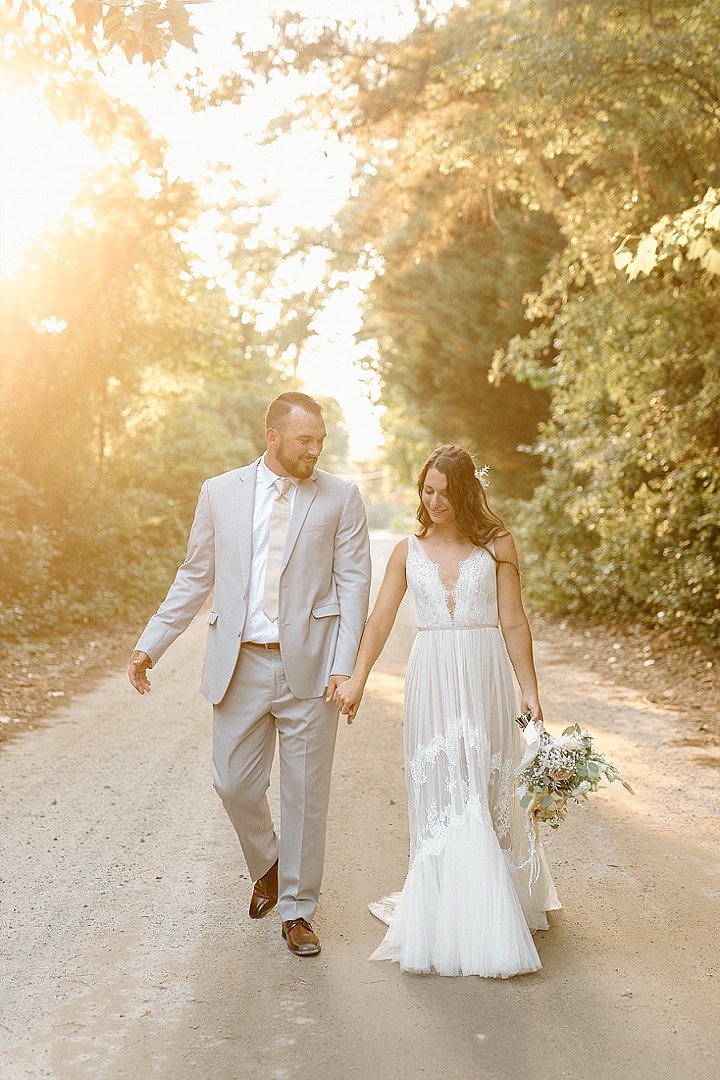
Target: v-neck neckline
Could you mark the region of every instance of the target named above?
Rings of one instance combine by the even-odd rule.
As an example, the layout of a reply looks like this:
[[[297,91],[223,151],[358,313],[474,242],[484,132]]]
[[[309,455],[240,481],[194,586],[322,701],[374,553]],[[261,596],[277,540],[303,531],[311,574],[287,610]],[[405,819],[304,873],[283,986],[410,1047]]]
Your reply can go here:
[[[413,536],[414,541],[425,559],[435,570],[437,578],[445,598],[445,603],[450,620],[454,623],[456,608],[456,593],[465,566],[476,554],[481,548],[474,546],[467,556],[458,562],[456,579],[454,589],[449,589],[443,580],[440,570],[440,565],[433,560],[425,549],[418,537]],[[452,608],[449,606],[452,599]]]

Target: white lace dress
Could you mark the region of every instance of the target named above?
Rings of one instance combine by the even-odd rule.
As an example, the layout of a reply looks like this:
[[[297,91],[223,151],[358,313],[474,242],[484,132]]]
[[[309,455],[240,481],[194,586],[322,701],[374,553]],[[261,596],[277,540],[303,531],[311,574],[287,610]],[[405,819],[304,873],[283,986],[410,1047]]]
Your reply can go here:
[[[389,925],[386,936],[370,958],[398,961],[403,971],[503,978],[537,970],[541,966],[531,931],[548,928],[545,911],[561,907],[532,823],[515,796],[515,770],[525,748],[518,724],[519,691],[498,623],[496,564],[488,551],[478,547],[462,562],[453,597],[444,589],[437,565],[430,560],[417,538],[408,539],[407,581],[418,630],[407,665],[404,719],[406,778],[409,800],[410,864],[403,890],[370,905],[371,912]]]

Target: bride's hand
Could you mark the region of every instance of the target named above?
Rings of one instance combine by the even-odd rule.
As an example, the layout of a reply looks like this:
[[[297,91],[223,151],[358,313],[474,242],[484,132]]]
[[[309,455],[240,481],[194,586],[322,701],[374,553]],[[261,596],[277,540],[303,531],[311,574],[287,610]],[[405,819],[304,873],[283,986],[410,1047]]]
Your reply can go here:
[[[523,695],[521,705],[521,713],[524,714],[528,712],[531,714],[530,718],[532,723],[542,723],[543,719],[542,709],[537,698]]]
[[[351,724],[358,710],[363,694],[364,684],[357,680],[351,677],[340,684],[336,687],[333,699],[338,706],[340,712],[347,717],[347,723]]]

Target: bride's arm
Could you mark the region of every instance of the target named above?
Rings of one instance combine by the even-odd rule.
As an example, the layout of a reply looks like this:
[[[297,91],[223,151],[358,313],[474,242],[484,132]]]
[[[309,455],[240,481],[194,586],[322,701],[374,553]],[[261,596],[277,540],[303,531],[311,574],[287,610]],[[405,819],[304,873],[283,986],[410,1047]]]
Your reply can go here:
[[[351,723],[359,706],[367,679],[388,638],[407,587],[405,567],[407,555],[407,539],[395,546],[388,562],[383,580],[371,613],[364,628],[354,668],[351,676],[337,687],[333,698],[342,713],[347,715],[347,722]]]
[[[497,564],[498,604],[500,625],[510,659],[520,687],[522,696],[521,712],[530,711],[534,720],[542,720],[542,712],[539,702],[538,686],[533,653],[532,635],[522,599],[518,556],[512,536],[508,532],[495,539],[494,546]]]

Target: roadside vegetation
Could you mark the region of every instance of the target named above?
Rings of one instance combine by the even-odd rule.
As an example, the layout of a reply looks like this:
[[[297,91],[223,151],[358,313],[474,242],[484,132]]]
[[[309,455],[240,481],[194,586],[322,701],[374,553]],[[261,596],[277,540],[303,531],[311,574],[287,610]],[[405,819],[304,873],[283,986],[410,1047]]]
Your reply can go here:
[[[439,441],[462,441],[490,468],[492,497],[520,534],[529,602],[540,612],[633,627],[712,650],[719,640],[720,322],[716,316],[720,265],[720,13],[714,0],[465,1],[442,13],[417,0],[415,26],[402,40],[370,40],[359,23],[278,15],[274,45],[258,54],[243,52],[220,86],[191,85],[196,109],[242,99],[259,83],[307,72],[316,88],[272,132],[319,125],[355,147],[358,169],[353,197],[323,233],[300,232],[277,246],[257,238],[264,208],[239,190],[232,206],[218,207],[227,242],[221,282],[194,259],[187,239],[204,207],[197,190],[167,173],[166,147],[137,112],[105,90],[101,61],[120,50],[153,68],[174,40],[193,48],[185,3],[137,3],[134,23],[118,5],[59,3],[38,22],[35,0],[12,0],[0,16],[8,78],[41,87],[60,119],[80,125],[108,155],[55,233],[39,237],[20,270],[0,282],[0,653],[85,630],[101,632],[133,610],[148,613],[181,557],[199,485],[205,476],[248,460],[263,447],[263,407],[275,393],[297,386],[296,359],[315,333],[315,319],[337,290],[362,283],[364,365],[378,375],[385,412],[386,464],[394,479],[381,498],[402,500],[425,453]],[[321,248],[328,272],[316,286],[290,295],[275,288],[284,259],[308,257]],[[333,438],[327,466],[346,469],[347,437],[337,405],[329,402]],[[278,313],[273,326],[260,317],[271,302]]]

